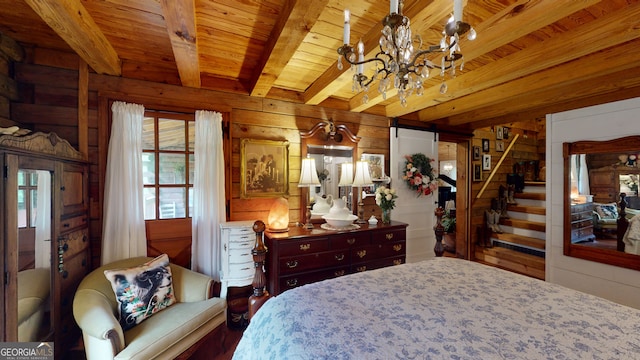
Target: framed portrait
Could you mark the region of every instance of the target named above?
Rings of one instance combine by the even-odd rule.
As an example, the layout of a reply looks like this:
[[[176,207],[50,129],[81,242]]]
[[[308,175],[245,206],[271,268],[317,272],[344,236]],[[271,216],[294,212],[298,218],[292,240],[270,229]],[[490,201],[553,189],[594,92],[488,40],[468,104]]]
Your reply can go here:
[[[478,146],[473,146],[473,160],[480,160],[480,147]]]
[[[380,154],[368,154],[364,153],[362,156],[362,160],[368,161],[370,174],[372,179],[375,180],[383,179],[385,176],[385,172],[384,165],[385,167],[384,159],[384,155]]]
[[[289,141],[284,141],[245,139],[241,139],[241,198],[272,197],[289,197],[289,180],[288,176],[289,172]]]
[[[503,132],[503,127],[501,126],[497,126],[496,129],[496,139],[498,140],[502,140],[504,135]]]
[[[474,163],[473,166],[473,181],[482,181],[482,173],[481,164],[477,163]]]
[[[509,139],[510,133],[510,129],[508,127],[504,127],[502,128],[503,130],[503,139],[505,140]]]
[[[491,155],[487,154],[483,154],[482,159],[482,170],[491,170]]]
[[[499,152],[504,152],[504,142],[502,141],[496,141],[496,151]]]
[[[482,142],[482,152],[489,152],[490,150],[490,144],[489,139],[484,139],[483,137]]]

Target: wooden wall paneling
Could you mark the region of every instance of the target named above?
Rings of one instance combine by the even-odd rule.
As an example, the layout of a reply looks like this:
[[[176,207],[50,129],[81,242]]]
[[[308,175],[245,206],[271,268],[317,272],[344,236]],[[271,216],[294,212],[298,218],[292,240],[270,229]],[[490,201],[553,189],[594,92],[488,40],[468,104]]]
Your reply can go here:
[[[78,149],[87,160],[88,158],[88,84],[88,67],[86,62],[83,59],[79,60],[78,81],[78,108],[77,112],[78,132]]]

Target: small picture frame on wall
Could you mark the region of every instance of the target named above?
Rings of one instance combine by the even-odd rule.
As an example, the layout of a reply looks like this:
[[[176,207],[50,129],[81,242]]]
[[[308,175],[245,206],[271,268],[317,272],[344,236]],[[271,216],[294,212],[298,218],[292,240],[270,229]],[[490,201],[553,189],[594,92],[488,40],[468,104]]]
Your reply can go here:
[[[503,131],[503,139],[505,140],[509,139],[509,132],[511,130],[507,127],[502,127]]]
[[[478,146],[473,146],[473,160],[480,160],[480,147]]]
[[[496,151],[499,152],[504,152],[504,142],[502,141],[496,141]]]
[[[502,140],[503,138],[503,127],[501,126],[496,126],[496,139],[498,140]]]
[[[487,154],[483,154],[482,161],[482,170],[491,170],[491,155]]]
[[[385,166],[384,155],[380,154],[370,154],[364,153],[362,155],[362,159],[368,162],[369,166],[370,175],[373,180],[379,180],[385,178]]]
[[[241,171],[240,175],[241,183],[241,198],[262,198],[285,197],[289,196],[288,176],[289,170],[289,142],[285,141],[246,139],[241,139]]]
[[[479,163],[474,163],[473,166],[473,181],[475,182],[482,181],[482,175],[481,164]]]
[[[485,152],[485,153],[490,151],[490,144],[489,139],[484,139],[483,137],[482,142],[482,151]]]

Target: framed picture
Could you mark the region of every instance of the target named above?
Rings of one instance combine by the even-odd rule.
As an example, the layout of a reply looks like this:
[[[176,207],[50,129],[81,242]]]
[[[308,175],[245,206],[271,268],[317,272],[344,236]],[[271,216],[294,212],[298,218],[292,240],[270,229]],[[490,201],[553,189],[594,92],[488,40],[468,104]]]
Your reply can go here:
[[[270,197],[288,197],[289,193],[289,181],[288,177],[289,171],[289,141],[283,141],[245,139],[241,139],[241,198]]]
[[[487,154],[483,154],[482,159],[482,170],[491,170],[491,155]]]
[[[496,139],[498,140],[502,140],[503,138],[503,127],[501,126],[497,126],[496,129]]]
[[[473,181],[482,181],[482,175],[481,164],[477,163],[474,163],[473,166]]]
[[[501,128],[503,129],[503,139],[505,140],[509,139],[510,128],[506,127]]]
[[[478,146],[473,146],[473,160],[480,160],[480,147]]]
[[[368,154],[364,153],[366,154],[362,154],[362,159],[368,161],[370,174],[372,179],[375,180],[383,179],[385,176],[385,172],[384,165],[385,167],[384,159],[384,155],[380,154]]]
[[[482,139],[482,151],[485,152],[489,152],[490,150],[490,146],[489,139]]]
[[[504,152],[504,142],[502,141],[496,141],[496,151],[499,152]]]

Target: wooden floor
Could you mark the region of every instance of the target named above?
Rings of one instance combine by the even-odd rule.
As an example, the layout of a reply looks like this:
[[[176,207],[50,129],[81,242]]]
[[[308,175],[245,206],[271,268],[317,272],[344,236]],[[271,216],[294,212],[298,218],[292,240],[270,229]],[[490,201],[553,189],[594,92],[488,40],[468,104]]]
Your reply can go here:
[[[238,330],[227,329],[224,345],[225,352],[222,354],[212,359],[213,360],[228,360],[232,359],[235,349],[243,333],[242,331]]]

